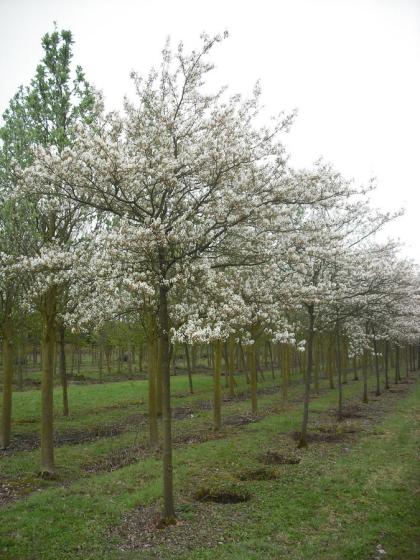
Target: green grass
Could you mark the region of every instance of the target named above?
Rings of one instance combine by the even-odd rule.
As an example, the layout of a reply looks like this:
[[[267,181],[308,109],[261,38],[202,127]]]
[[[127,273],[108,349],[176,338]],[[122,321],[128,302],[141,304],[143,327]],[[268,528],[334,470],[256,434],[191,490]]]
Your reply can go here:
[[[259,400],[262,409],[270,412],[260,422],[223,430],[225,438],[177,447],[174,454],[175,485],[182,524],[166,531],[172,531],[169,544],[160,543],[164,530],[160,533],[154,547],[136,550],[119,550],[118,545],[125,542],[110,529],[121,524],[124,515],[136,508],[161,503],[160,459],[152,455],[113,472],[86,476],[73,481],[68,477],[0,510],[0,558],[24,560],[105,559],[110,560],[177,559],[190,560],[221,559],[260,560],[272,559],[367,560],[375,557],[376,546],[381,544],[387,553],[386,560],[414,560],[418,558],[418,540],[416,545],[416,476],[418,472],[415,426],[420,410],[420,391],[418,386],[410,395],[399,400],[390,400],[387,415],[375,426],[356,419],[348,424],[359,426],[356,442],[344,440],[337,444],[317,443],[300,453],[301,461],[298,465],[282,465],[277,467],[279,475],[275,480],[245,482],[252,496],[250,503],[229,505],[205,504],[198,506],[191,497],[197,487],[209,478],[233,477],[247,469],[260,466],[259,456],[264,449],[294,450],[294,445],[287,434],[300,428],[301,405],[295,402],[282,414],[278,406],[279,394],[262,396]],[[111,442],[105,438],[92,443],[57,449],[58,464],[75,475],[85,461],[109,453]],[[175,421],[175,434],[209,430],[212,411],[203,411],[195,419]],[[332,391],[316,399],[311,406],[313,422],[328,421],[325,412],[336,405],[337,393]],[[36,456],[23,451],[3,460],[11,471],[28,458],[28,469]],[[224,406],[225,414],[240,414],[249,410],[249,402],[236,402]],[[131,444],[132,432],[127,432],[111,440],[122,446]],[[347,397],[360,394],[360,384],[350,384],[344,389]],[[98,407],[104,406],[109,389],[96,401]],[[89,408],[88,398],[80,407],[81,413]],[[381,397],[372,407],[378,406],[388,398]],[[187,547],[185,536],[193,536]],[[123,394],[129,398],[129,390]]]

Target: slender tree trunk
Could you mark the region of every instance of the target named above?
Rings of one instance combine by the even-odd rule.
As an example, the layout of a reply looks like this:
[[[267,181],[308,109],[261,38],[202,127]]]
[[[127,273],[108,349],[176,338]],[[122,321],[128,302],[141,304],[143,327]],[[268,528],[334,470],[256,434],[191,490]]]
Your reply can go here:
[[[249,384],[250,382],[248,370],[248,367],[245,366],[245,356],[242,344],[239,341],[240,359],[242,371],[245,371],[246,379],[246,383]]]
[[[387,391],[390,387],[389,380],[389,373],[388,375],[389,369],[389,344],[388,340],[385,341],[384,356],[384,364],[385,384],[385,388]]]
[[[63,415],[67,417],[69,414],[68,391],[67,377],[66,366],[65,341],[65,328],[62,323],[59,328],[59,362],[60,378],[62,387],[63,409]]]
[[[157,411],[158,417],[161,417],[163,413],[163,384],[164,382],[163,377],[162,354],[162,341],[159,335],[157,342],[157,354],[156,377],[156,391]],[[168,364],[170,364],[169,350],[169,345],[168,348]],[[170,369],[170,365],[168,366]]]
[[[354,356],[352,360],[353,370],[353,379],[354,381],[358,381],[358,373],[357,358],[355,357]]]
[[[282,354],[282,401],[284,406],[288,399],[288,394],[290,371],[290,348],[288,344],[284,344]]]
[[[222,348],[223,350],[223,358],[225,366],[224,371],[224,380],[225,388],[229,388],[229,363],[228,348],[227,341],[224,341]]]
[[[111,357],[112,349],[107,345],[105,349],[106,366],[108,375],[111,376]]]
[[[175,377],[176,375],[176,347],[175,343],[174,343],[170,345],[170,359],[172,363],[172,372]]]
[[[257,379],[256,356],[256,345],[255,341],[253,345],[248,345],[247,352],[248,350],[248,365],[250,378],[251,400],[251,406],[252,414],[256,415],[258,411],[257,396]]]
[[[375,395],[379,397],[381,393],[380,388],[380,379],[379,362],[377,342],[376,338],[374,333],[373,343],[375,358],[375,365],[376,385],[376,390]]]
[[[222,343],[220,339],[215,342],[214,365],[214,395],[213,418],[213,427],[214,431],[219,431],[221,428],[221,372],[222,350]]]
[[[99,381],[101,383],[103,383],[103,344],[101,335],[100,334],[98,343],[99,345],[98,361]]]
[[[337,320],[336,327],[336,361],[338,384],[338,419],[341,420],[343,412],[343,396],[342,377],[342,373],[341,356],[342,358],[341,349],[341,345],[340,326]]]
[[[368,403],[368,367],[367,360],[368,362],[367,354],[367,350],[363,349],[362,362],[362,366],[363,388],[363,397],[362,399],[363,403]]]
[[[395,382],[397,385],[401,378],[400,375],[400,349],[398,345],[395,348]]]
[[[304,380],[304,403],[302,425],[301,433],[298,444],[298,448],[307,447],[307,429],[309,417],[310,386],[312,373],[313,361],[314,324],[315,320],[314,313],[314,306],[309,304],[308,309],[309,321],[308,330],[306,359],[307,357],[306,374]]]
[[[128,374],[131,376],[133,373],[133,355],[134,357],[133,345],[130,344],[128,347]]]
[[[175,515],[173,489],[172,443],[171,416],[170,366],[169,359],[169,327],[168,304],[168,290],[166,286],[161,283],[159,290],[159,303],[160,351],[162,379],[162,411],[163,415],[162,419],[163,435],[163,496],[164,500],[163,517],[164,524],[173,524],[176,518]],[[160,249],[159,254],[159,261],[162,277],[164,278],[166,274],[166,266],[164,250]]]
[[[80,336],[78,336],[77,351],[77,374],[80,375],[82,364],[82,350],[81,345]]]
[[[185,353],[187,365],[188,377],[189,385],[189,389],[191,396],[194,392],[193,390],[192,373],[191,364],[189,351],[188,346],[188,344],[185,344]]]
[[[142,341],[139,346],[138,353],[138,361],[139,373],[141,373],[143,369],[143,346]]]
[[[149,435],[150,447],[153,449],[157,449],[159,445],[157,413],[156,376],[158,364],[158,352],[156,332],[156,326],[151,319],[150,324],[148,340],[148,396],[149,428]]]
[[[233,337],[230,337],[228,343],[229,361],[228,359],[229,365],[229,396],[234,398],[235,393],[235,389],[234,366],[235,343]]]
[[[17,359],[17,369],[18,385],[18,389],[19,391],[23,391],[23,369],[25,358],[25,343],[21,341],[18,345],[17,350],[18,354]]]
[[[271,371],[272,371],[272,379],[275,380],[275,371],[274,366],[273,355],[272,346],[270,341],[268,341],[267,344],[269,355]]]
[[[43,309],[44,321],[42,345],[43,349],[42,371],[41,394],[41,436],[40,440],[41,456],[41,476],[48,477],[54,473],[54,452],[53,429],[53,390],[54,362],[56,338],[56,290],[54,287],[49,289],[45,295],[45,304]]]
[[[1,437],[1,448],[5,449],[10,445],[11,433],[12,409],[12,392],[13,370],[13,353],[12,330],[10,325],[6,322],[3,327],[3,387]]]
[[[347,376],[348,372],[348,356],[346,340],[344,337],[341,337],[342,341],[342,360],[341,364],[342,368],[342,384],[347,384],[348,382]]]
[[[327,343],[328,345],[327,368],[327,372],[329,381],[329,385],[330,389],[334,389],[334,382],[333,361],[333,342],[332,335],[330,335],[329,334]]]
[[[314,349],[314,376],[313,374],[314,380],[314,389],[316,394],[318,395],[319,393],[319,370],[320,366],[319,361],[320,355],[319,342],[319,338],[318,340],[318,344],[315,344]]]

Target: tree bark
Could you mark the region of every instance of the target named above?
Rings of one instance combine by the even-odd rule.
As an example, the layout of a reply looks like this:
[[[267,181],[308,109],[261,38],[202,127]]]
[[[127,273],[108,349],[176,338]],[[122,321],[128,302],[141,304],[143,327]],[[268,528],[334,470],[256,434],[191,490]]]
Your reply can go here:
[[[275,379],[275,373],[273,355],[272,346],[270,341],[268,341],[267,344],[269,355],[271,371],[272,371],[272,376],[273,382]]]
[[[149,330],[148,343],[148,357],[149,355],[148,364],[148,401],[149,423],[149,433],[150,447],[157,450],[159,443],[158,431],[157,412],[156,378],[156,374],[158,363],[158,352],[155,326],[152,324]]]
[[[185,345],[185,353],[187,365],[188,378],[189,384],[189,389],[191,396],[194,392],[193,389],[192,374],[191,363],[189,351],[187,342]]]
[[[328,350],[327,355],[328,353],[327,362],[327,372],[329,381],[329,385],[330,389],[334,389],[334,383],[333,362],[333,344],[332,335],[330,335],[327,342],[328,346]]]
[[[219,431],[221,428],[221,371],[222,349],[222,343],[220,339],[215,342],[214,371],[214,390],[213,423],[213,427],[214,431]]]
[[[235,344],[233,337],[230,337],[228,343],[228,349],[229,357],[228,361],[229,365],[229,372],[228,370],[229,378],[229,396],[234,397],[235,393],[235,389],[234,366]]]
[[[59,362],[60,378],[62,387],[63,407],[63,415],[67,417],[69,414],[68,391],[67,375],[66,368],[65,342],[65,328],[62,323],[59,328],[59,349],[60,353],[59,358]]]
[[[368,403],[368,393],[367,372],[367,350],[363,349],[362,362],[362,366],[363,388],[363,397],[362,399],[363,403]]]
[[[251,402],[251,410],[253,415],[256,415],[258,411],[257,394],[257,379],[256,356],[256,343],[248,346],[247,350],[248,354],[248,366],[250,378]]]
[[[54,362],[56,338],[56,326],[55,322],[56,318],[56,289],[53,287],[48,289],[44,297],[43,316],[43,333],[42,344],[43,350],[42,371],[41,394],[41,436],[40,440],[41,456],[41,475],[47,477],[54,473],[54,452],[53,429],[53,388]]]
[[[342,379],[341,348],[340,325],[337,320],[336,327],[336,361],[338,384],[338,419],[341,420],[343,412],[343,394]]]
[[[388,340],[385,341],[384,356],[384,366],[385,384],[385,388],[387,391],[390,387],[389,380],[389,373],[388,375],[389,369],[389,344]]]
[[[9,324],[6,323],[3,328],[3,388],[1,436],[1,445],[2,449],[6,449],[10,445],[11,433],[12,409],[12,392],[13,370],[13,351],[12,330]]]
[[[171,418],[170,366],[169,357],[169,327],[168,304],[168,288],[161,283],[159,289],[159,312],[160,342],[159,349],[161,358],[160,363],[162,386],[162,416],[163,438],[163,495],[164,501],[163,518],[164,524],[173,524],[176,518],[175,515],[173,489],[172,443]],[[161,248],[159,252],[159,262],[162,279],[166,278],[166,265],[164,252]]]
[[[306,374],[304,378],[304,403],[302,425],[301,433],[298,444],[298,448],[307,447],[307,430],[309,415],[310,385],[312,373],[313,359],[314,324],[315,320],[314,313],[314,306],[309,304],[308,308],[309,322],[308,326],[307,349],[306,355],[307,361],[306,370]]]
[[[374,332],[373,334],[374,334],[373,342],[375,358],[375,365],[376,385],[376,390],[375,395],[379,397],[381,393],[380,388],[380,381],[379,362],[377,342]]]
[[[288,397],[289,378],[290,360],[290,349],[288,344],[283,344],[282,359],[282,397],[283,407],[287,401]]]
[[[316,394],[318,395],[319,393],[319,380],[320,358],[320,349],[319,344],[315,344],[314,349],[314,367],[313,365],[314,373],[314,389]],[[319,339],[318,337],[318,341],[319,343]]]
[[[401,378],[400,375],[400,349],[398,345],[397,345],[395,349],[395,382],[397,385]]]

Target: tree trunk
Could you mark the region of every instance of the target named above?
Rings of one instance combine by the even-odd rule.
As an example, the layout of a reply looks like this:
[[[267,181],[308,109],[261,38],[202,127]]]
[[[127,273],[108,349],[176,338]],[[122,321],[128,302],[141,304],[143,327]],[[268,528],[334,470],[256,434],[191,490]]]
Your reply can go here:
[[[12,330],[9,324],[5,324],[3,328],[3,397],[2,401],[3,405],[2,410],[1,439],[1,448],[5,449],[10,445],[12,412],[12,392],[13,370],[13,353]]]
[[[54,362],[56,338],[55,334],[56,328],[55,320],[56,318],[56,291],[54,287],[48,290],[44,297],[45,301],[43,308],[43,319],[44,323],[43,327],[42,348],[43,352],[42,369],[41,396],[41,436],[40,440],[41,456],[41,476],[48,477],[54,473],[54,452],[53,429],[53,388]]]
[[[253,415],[256,415],[258,411],[257,394],[257,379],[256,356],[256,343],[247,346],[247,356],[249,375],[250,380],[251,400],[251,410]]]
[[[192,374],[191,363],[189,351],[187,342],[185,345],[185,353],[187,365],[188,378],[189,384],[189,389],[191,396],[194,392],[193,389]]]
[[[149,423],[149,431],[150,447],[157,450],[159,443],[158,431],[157,412],[156,378],[158,362],[158,353],[156,333],[156,327],[151,320],[151,326],[149,330],[148,343],[148,401]]]
[[[357,359],[356,356],[355,358],[354,356],[352,360],[353,370],[353,379],[354,381],[358,381],[359,378],[358,377]]]
[[[368,403],[368,393],[367,372],[367,349],[363,349],[362,361],[362,365],[363,387],[363,397],[362,399],[363,403]]]
[[[380,388],[380,381],[379,362],[378,351],[376,338],[374,333],[373,343],[375,358],[375,365],[376,385],[376,390],[375,395],[379,397],[381,393]]]
[[[271,372],[272,372],[272,376],[273,382],[275,379],[275,373],[273,355],[272,346],[270,341],[268,341],[267,344],[270,362]]]
[[[103,383],[103,345],[102,338],[100,335],[98,343],[99,347],[98,352],[98,361],[99,381],[101,383]]]
[[[318,344],[315,344],[314,349],[314,367],[313,365],[314,373],[314,389],[316,394],[318,395],[319,393],[319,380],[320,358],[320,351],[319,338],[318,340]]]
[[[329,381],[329,385],[330,389],[334,389],[334,382],[333,361],[333,344],[332,335],[329,335],[328,338],[327,345],[328,343],[327,360],[327,372]]]
[[[343,411],[343,398],[342,377],[342,367],[341,360],[342,356],[341,351],[341,347],[340,326],[337,320],[336,327],[336,365],[337,369],[338,389],[338,419],[341,420]]]
[[[162,343],[160,335],[157,340],[157,354],[156,377],[156,393],[157,409],[157,413],[158,417],[161,417],[163,413],[163,386],[162,353]],[[168,344],[168,366],[170,371],[169,342]]]
[[[282,377],[282,395],[283,407],[287,401],[288,397],[289,378],[290,360],[290,349],[288,344],[283,344],[282,361],[282,373],[281,371]]]
[[[306,374],[304,380],[304,406],[301,432],[298,444],[298,448],[307,447],[307,430],[309,415],[310,385],[312,373],[313,361],[313,352],[314,330],[314,306],[309,304],[308,309],[309,319],[307,343],[307,350],[306,355],[307,361]]]
[[[59,328],[59,362],[60,378],[62,387],[63,407],[63,416],[69,416],[68,391],[67,377],[66,366],[65,343],[65,328],[62,323]]]
[[[222,343],[220,339],[215,342],[214,369],[214,395],[213,418],[213,427],[214,431],[219,431],[221,428],[221,371],[222,349]]]
[[[168,304],[168,296],[167,287],[161,283],[159,290],[159,311],[160,343],[159,348],[161,360],[162,398],[162,412],[163,416],[162,420],[163,432],[163,495],[164,501],[163,518],[164,524],[173,524],[176,518],[175,515],[173,489],[172,445],[171,416],[170,368],[169,357],[169,327]],[[163,250],[159,251],[160,268],[162,276],[165,277],[166,269],[165,271],[166,264]]]
[[[387,390],[390,388],[388,371],[389,373],[389,344],[388,340],[385,341],[384,356],[384,365],[385,385],[385,389]]]
[[[401,357],[400,346],[396,346],[395,366],[395,378],[397,384],[401,379]]]
[[[23,342],[18,345],[18,362],[17,366],[18,386],[19,391],[23,391],[23,368],[25,357],[25,343]]]
[[[233,337],[230,337],[228,343],[228,349],[229,357],[228,361],[229,365],[229,372],[228,370],[229,378],[229,396],[234,397],[235,393],[235,389],[234,366],[235,344]]]

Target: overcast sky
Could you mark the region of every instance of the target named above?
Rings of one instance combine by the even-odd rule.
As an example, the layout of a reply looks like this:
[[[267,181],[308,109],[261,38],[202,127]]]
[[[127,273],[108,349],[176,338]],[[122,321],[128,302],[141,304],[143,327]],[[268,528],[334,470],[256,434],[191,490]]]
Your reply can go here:
[[[53,29],[53,20],[61,28],[71,29],[75,39],[75,62],[82,65],[90,82],[104,92],[107,109],[120,108],[123,96],[132,93],[130,69],[146,74],[152,64],[157,66],[166,37],[170,35],[174,43],[183,40],[187,48],[198,46],[200,33],[204,30],[211,34],[228,29],[230,37],[213,51],[213,59],[217,67],[212,80],[216,86],[227,84],[233,93],[249,94],[257,80],[261,82],[264,103],[270,113],[299,109],[296,122],[284,141],[295,165],[306,166],[322,156],[347,176],[365,184],[370,176],[377,176],[378,189],[373,198],[373,204],[389,210],[406,207],[406,214],[386,230],[387,235],[400,238],[406,245],[404,253],[420,262],[419,221],[420,203],[420,0],[208,0],[0,0],[0,110],[1,114],[19,85],[29,82],[42,55],[40,40],[42,35]]]

